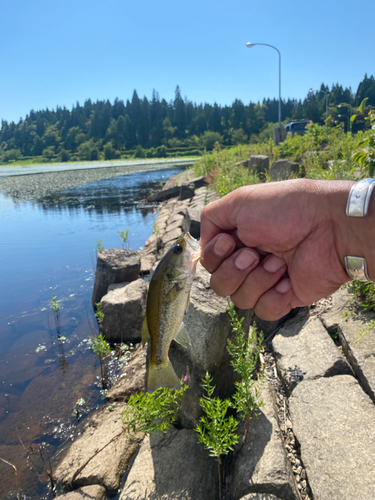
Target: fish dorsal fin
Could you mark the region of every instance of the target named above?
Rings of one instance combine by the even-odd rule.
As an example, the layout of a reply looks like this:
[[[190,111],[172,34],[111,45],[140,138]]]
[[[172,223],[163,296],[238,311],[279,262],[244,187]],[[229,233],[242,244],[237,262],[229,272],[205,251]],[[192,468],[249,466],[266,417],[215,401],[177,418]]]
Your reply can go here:
[[[145,345],[150,335],[149,333],[147,321],[147,315],[145,315],[142,326],[142,342],[143,346]]]
[[[174,339],[175,341],[184,347],[187,347],[191,345],[190,339],[185,327],[184,323],[182,323]]]
[[[185,312],[189,311],[188,310],[189,305],[190,301],[190,289],[187,297],[187,300]]]

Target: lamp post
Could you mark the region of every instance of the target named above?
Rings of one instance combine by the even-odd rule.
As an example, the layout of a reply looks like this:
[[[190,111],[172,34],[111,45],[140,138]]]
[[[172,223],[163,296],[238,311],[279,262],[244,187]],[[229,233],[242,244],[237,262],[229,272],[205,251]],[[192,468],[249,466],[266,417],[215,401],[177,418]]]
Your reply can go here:
[[[329,91],[322,90],[316,91],[315,91],[312,89],[309,90],[310,93],[317,92],[321,92],[325,93],[326,97],[326,129],[327,127],[328,111],[328,97]]]
[[[251,48],[256,45],[261,45],[270,47],[274,49],[278,52],[279,56],[279,97],[278,112],[278,116],[279,128],[281,128],[281,55],[279,50],[275,47],[269,44],[263,43],[251,43],[249,42],[246,44],[248,48]]]
[[[341,108],[347,108],[345,107],[349,106],[350,112],[349,114],[351,118],[352,114],[352,108],[350,104],[344,105],[346,104],[341,104],[336,107]],[[351,122],[349,118],[349,125],[348,130],[351,134]],[[340,116],[346,116],[344,115],[338,115],[338,116],[342,117]]]
[[[347,115],[343,115],[339,114],[338,117],[341,117],[339,118],[343,117],[347,119],[347,131],[350,131],[350,120],[348,116]]]

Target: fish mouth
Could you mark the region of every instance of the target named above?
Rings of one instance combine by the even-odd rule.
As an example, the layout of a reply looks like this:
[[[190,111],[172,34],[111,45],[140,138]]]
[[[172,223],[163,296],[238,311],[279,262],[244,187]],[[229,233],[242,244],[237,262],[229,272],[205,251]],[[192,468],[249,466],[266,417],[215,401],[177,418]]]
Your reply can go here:
[[[200,259],[201,253],[201,248],[198,241],[194,238],[191,236],[189,232],[187,232],[184,237],[186,244],[186,248],[190,251],[192,258],[193,262],[197,261]]]

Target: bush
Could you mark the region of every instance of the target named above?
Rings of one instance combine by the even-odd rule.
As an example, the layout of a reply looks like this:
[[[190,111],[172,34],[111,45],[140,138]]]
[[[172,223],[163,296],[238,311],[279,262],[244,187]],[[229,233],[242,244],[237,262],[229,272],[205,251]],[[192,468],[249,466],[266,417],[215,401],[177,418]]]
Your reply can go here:
[[[106,144],[104,148],[104,159],[107,160],[111,160],[116,158],[116,152],[113,146],[112,145],[110,142]]]
[[[165,145],[160,145],[162,146],[157,147],[156,152],[156,157],[160,158],[164,158],[167,157],[167,149]]]
[[[140,144],[136,148],[134,155],[134,158],[145,158],[146,156],[145,151]]]
[[[61,149],[59,156],[59,160],[62,162],[68,162],[69,160],[69,153],[65,149]]]

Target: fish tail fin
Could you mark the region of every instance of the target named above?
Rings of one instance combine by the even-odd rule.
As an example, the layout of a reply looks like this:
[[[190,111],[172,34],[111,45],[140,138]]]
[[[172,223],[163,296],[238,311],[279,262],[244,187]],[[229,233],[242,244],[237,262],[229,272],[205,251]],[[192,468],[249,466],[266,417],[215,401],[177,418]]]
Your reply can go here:
[[[148,392],[152,392],[162,386],[168,387],[172,389],[179,389],[179,381],[172,365],[168,357],[167,363],[161,364],[158,365],[150,361],[149,365],[148,374]]]

